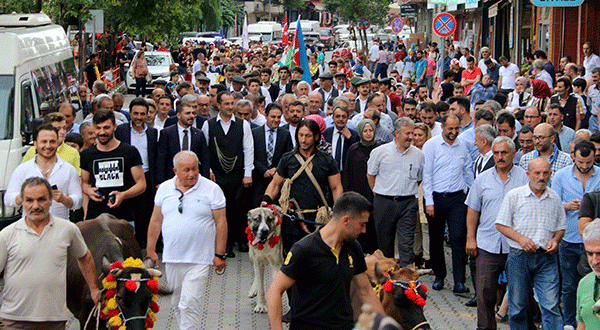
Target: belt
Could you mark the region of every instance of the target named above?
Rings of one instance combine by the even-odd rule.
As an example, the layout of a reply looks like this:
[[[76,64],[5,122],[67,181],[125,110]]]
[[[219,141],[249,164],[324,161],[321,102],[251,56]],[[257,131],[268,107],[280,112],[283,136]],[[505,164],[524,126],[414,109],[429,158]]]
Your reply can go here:
[[[403,201],[416,198],[414,195],[402,196],[390,196],[386,195],[376,194],[378,196],[387,199],[397,202]]]
[[[450,192],[433,192],[433,195],[435,195],[443,197],[454,197],[460,195],[460,194],[464,194],[464,191],[462,190],[458,190],[460,191]]]

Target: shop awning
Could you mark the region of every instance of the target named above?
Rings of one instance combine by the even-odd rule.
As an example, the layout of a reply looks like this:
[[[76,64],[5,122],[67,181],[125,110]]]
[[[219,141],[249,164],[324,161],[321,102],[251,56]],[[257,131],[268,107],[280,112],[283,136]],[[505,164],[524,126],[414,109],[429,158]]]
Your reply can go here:
[[[325,9],[321,1],[311,0],[313,1],[309,1],[315,6],[315,10],[321,11],[325,11],[323,10]]]

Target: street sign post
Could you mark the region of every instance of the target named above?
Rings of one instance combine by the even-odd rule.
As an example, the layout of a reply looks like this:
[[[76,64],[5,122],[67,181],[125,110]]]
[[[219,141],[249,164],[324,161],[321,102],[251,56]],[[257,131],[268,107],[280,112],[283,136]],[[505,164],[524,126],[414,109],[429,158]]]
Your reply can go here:
[[[456,30],[457,25],[454,16],[448,13],[440,13],[434,18],[433,23],[433,29],[436,34],[441,37],[447,37],[452,35]]]
[[[93,52],[96,52],[97,50],[95,42],[96,34],[99,33],[103,33],[104,27],[104,23],[103,10],[90,10],[90,15],[91,13],[92,18],[85,23],[85,32],[92,34],[92,46]]]
[[[358,25],[359,27],[360,28],[364,30],[368,29],[370,26],[370,22],[368,20],[364,19],[360,21]]]
[[[395,33],[399,33],[402,31],[403,23],[401,18],[399,17],[395,18],[391,21],[391,27],[393,32]]]

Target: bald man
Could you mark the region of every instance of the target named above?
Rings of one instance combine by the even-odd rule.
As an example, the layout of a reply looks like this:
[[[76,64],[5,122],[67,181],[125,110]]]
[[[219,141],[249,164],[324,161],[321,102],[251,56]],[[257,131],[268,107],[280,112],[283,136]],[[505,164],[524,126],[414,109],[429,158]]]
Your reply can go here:
[[[529,179],[529,184],[514,189],[508,192],[503,201],[496,219],[496,229],[508,238],[510,249],[505,269],[507,274],[508,282],[509,318],[511,328],[518,329],[527,329],[527,308],[531,287],[533,286],[542,311],[542,323],[544,329],[563,329],[563,323],[559,303],[559,273],[557,251],[566,227],[566,218],[562,200],[555,191],[547,187],[553,172],[549,161],[541,157],[529,161],[527,175]]]
[[[526,171],[531,160],[538,158],[542,158],[550,163],[552,171],[552,175],[562,168],[570,165],[573,163],[569,154],[559,150],[555,143],[555,136],[553,126],[547,123],[542,123],[535,127],[533,137],[535,148],[536,149],[522,156],[519,165]]]

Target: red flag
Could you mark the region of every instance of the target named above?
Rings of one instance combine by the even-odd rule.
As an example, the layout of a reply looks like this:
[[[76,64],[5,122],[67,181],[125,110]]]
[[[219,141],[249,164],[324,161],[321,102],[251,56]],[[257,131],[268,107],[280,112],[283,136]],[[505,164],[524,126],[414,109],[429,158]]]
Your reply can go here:
[[[286,45],[289,43],[288,38],[288,29],[287,12],[285,15],[285,19],[283,31],[282,43]]]

